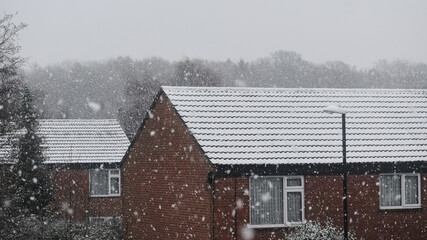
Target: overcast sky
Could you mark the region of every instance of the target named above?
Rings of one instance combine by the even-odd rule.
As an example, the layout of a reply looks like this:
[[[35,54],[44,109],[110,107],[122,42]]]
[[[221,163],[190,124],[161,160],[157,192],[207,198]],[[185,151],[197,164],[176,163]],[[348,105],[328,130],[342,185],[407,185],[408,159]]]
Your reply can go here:
[[[36,1],[26,0],[0,0],[0,14],[19,12],[16,21],[24,22],[30,25],[20,35],[23,56],[28,57],[30,62],[43,65],[60,62],[64,60],[102,60],[119,56],[130,56],[137,59],[156,56],[171,60],[179,60],[185,57],[213,60],[239,59],[252,60],[267,56],[274,51],[281,50],[295,51],[305,59],[318,63],[334,60],[340,60],[352,65],[363,68],[370,67],[379,59],[399,59],[427,63],[427,0],[375,0],[370,1],[316,0],[264,0],[260,1],[242,0],[197,0],[145,1],[75,0],[71,1],[53,0]]]

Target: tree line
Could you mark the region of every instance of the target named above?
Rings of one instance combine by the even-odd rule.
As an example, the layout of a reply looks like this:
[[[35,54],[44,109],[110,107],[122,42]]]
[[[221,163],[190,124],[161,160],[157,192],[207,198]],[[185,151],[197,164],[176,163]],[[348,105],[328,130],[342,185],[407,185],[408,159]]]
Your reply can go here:
[[[390,61],[382,60],[377,62],[373,67],[366,69],[359,69],[340,61],[335,61],[318,64],[313,63],[304,59],[297,53],[289,51],[277,51],[266,57],[251,61],[242,60],[235,62],[230,60],[222,61],[209,61],[201,59],[192,59],[186,58],[180,61],[173,62],[160,58],[149,58],[138,60],[127,57],[120,57],[103,61],[87,62],[65,62],[53,65],[43,66],[33,65],[23,73],[37,100],[35,104],[41,116],[48,118],[117,118],[127,134],[134,133],[144,116],[156,93],[162,85],[183,86],[261,87],[282,88],[391,88],[414,89],[427,88],[427,63],[414,63],[401,60]],[[95,108],[90,106],[97,103]]]

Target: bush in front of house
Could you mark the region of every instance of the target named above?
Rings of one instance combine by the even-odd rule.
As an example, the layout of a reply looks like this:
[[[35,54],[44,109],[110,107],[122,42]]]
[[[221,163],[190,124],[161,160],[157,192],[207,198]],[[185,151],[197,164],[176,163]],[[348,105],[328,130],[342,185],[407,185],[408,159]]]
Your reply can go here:
[[[72,222],[55,218],[56,219],[42,219],[36,215],[23,215],[13,218],[12,220],[17,227],[8,230],[3,228],[0,232],[1,239],[44,239],[67,240],[91,240],[100,239],[111,240],[122,239],[122,232],[121,221],[101,222],[103,223],[95,222],[88,222],[82,223]]]
[[[72,223],[65,221],[58,221],[50,224],[47,228],[44,238],[47,239],[56,239],[79,240],[89,240],[104,239],[109,240],[122,239],[122,230],[120,221],[116,221],[105,223],[90,222],[86,223]]]
[[[321,223],[318,221],[308,221],[304,224],[300,226],[295,227],[291,232],[287,233],[285,239],[290,240],[314,240],[314,239],[343,240],[343,230],[335,225],[329,220],[325,220],[327,221]],[[350,232],[348,238],[350,240],[356,240],[357,238]]]

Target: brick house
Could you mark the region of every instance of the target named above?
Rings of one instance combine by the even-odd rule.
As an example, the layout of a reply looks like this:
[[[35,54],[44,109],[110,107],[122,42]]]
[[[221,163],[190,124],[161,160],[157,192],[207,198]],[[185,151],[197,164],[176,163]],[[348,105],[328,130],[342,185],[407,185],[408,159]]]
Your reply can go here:
[[[42,139],[42,145],[45,162],[52,176],[52,181],[56,190],[55,197],[55,206],[62,210],[65,217],[78,221],[92,220],[97,221],[108,221],[121,216],[121,197],[119,164],[129,145],[129,141],[116,119],[91,120],[75,119],[41,119],[39,120],[38,134]]]
[[[129,141],[116,119],[88,120],[77,119],[55,120],[41,120],[38,131],[43,140],[44,153],[46,158],[45,162],[53,171],[53,181],[57,186],[56,200],[65,213],[79,221],[88,220],[107,221],[121,216],[121,197],[119,164],[129,145]]]
[[[278,89],[162,87],[121,163],[122,185],[122,216],[125,239],[186,239],[272,239],[283,238],[284,233],[308,220],[330,220],[339,227],[343,226],[342,148],[341,116],[324,113],[323,109],[330,104],[340,104],[348,110],[347,119],[348,203],[349,230],[366,239],[427,239],[427,136],[427,90],[325,89]]]

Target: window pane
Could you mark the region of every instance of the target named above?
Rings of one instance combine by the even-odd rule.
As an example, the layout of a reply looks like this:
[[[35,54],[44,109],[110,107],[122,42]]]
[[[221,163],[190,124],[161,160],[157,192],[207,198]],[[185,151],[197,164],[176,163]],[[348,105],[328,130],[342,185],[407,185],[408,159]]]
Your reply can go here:
[[[418,177],[416,176],[405,176],[405,204],[418,204]]]
[[[96,170],[90,170],[90,187],[91,195],[95,196],[100,195],[108,195],[108,170],[94,169]]]
[[[401,179],[400,175],[381,175],[380,178],[380,202],[381,206],[401,206]]]
[[[287,195],[287,216],[288,222],[302,222],[302,193],[300,192],[288,192]]]
[[[267,178],[263,178],[251,179],[250,193],[251,197],[251,224],[255,225],[272,224],[284,224],[283,211],[283,178],[279,177],[269,177]]]
[[[117,177],[112,177],[110,180],[110,184],[111,190],[110,188],[111,194],[119,194],[119,178]]]
[[[113,175],[119,175],[119,170],[110,170],[110,174]]]
[[[297,179],[287,179],[287,185],[288,187],[297,186],[302,186],[302,183],[300,178],[295,178]]]

